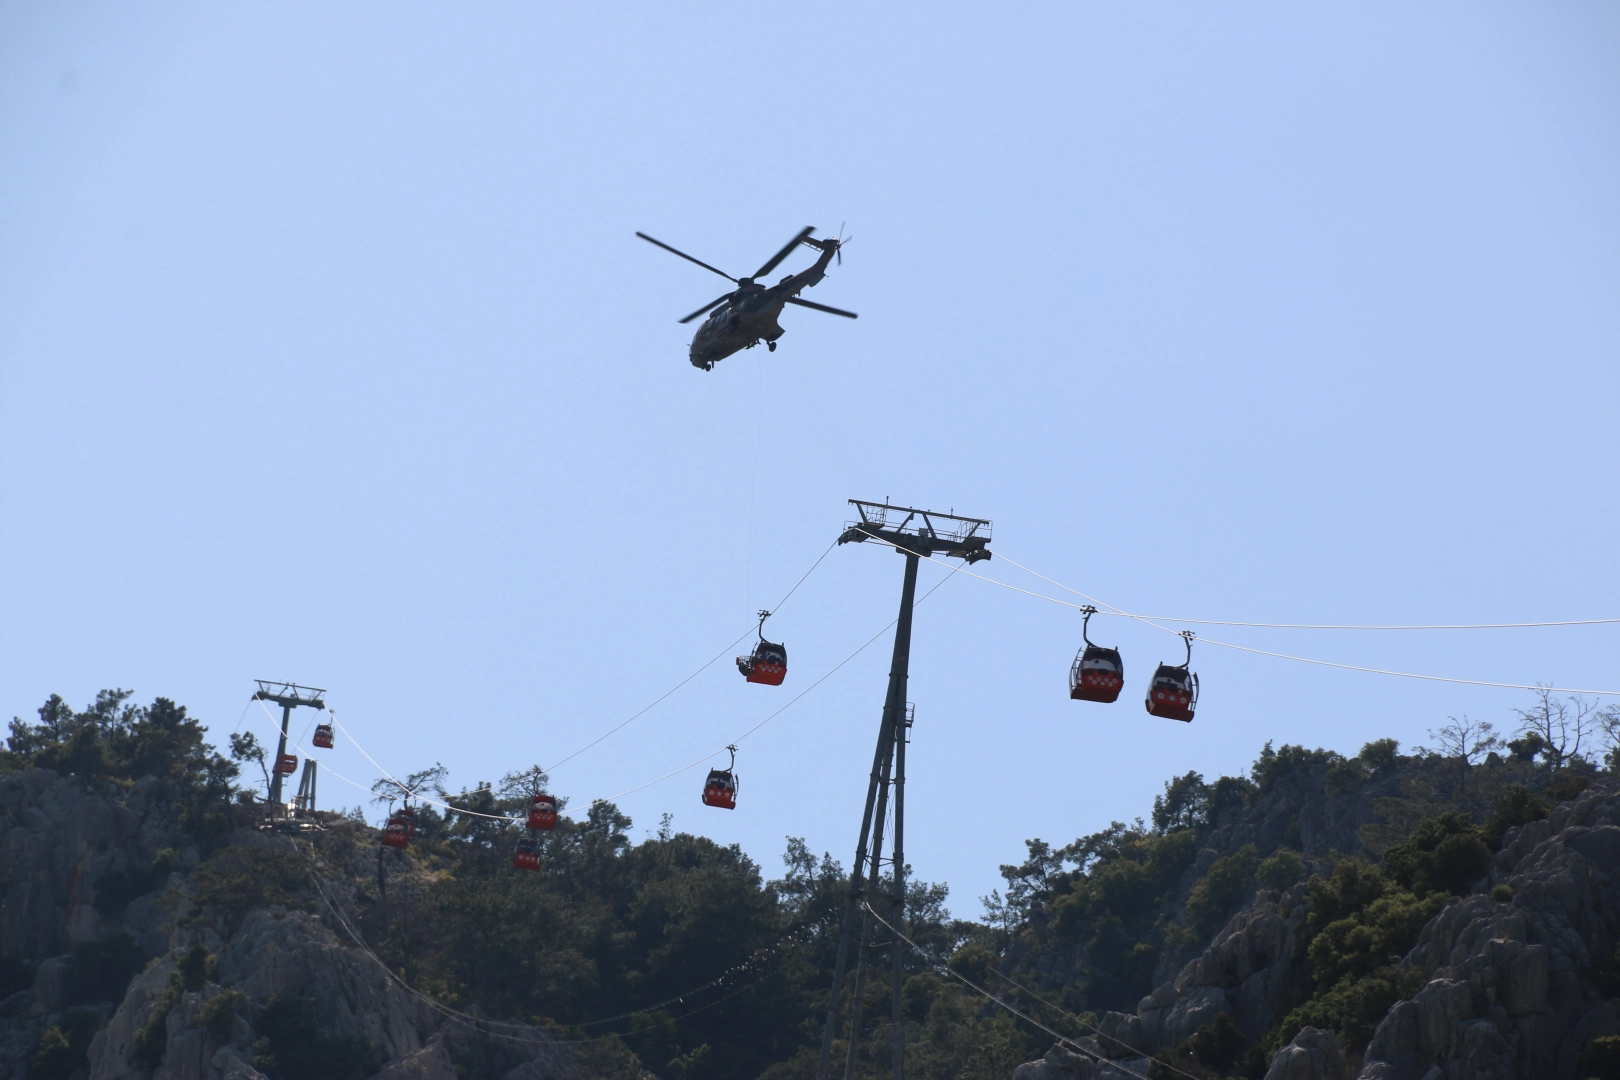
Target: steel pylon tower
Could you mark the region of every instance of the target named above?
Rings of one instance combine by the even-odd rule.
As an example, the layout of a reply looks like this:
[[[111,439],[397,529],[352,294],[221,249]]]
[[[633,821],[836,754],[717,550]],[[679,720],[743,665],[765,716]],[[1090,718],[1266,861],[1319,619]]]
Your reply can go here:
[[[905,901],[904,820],[904,769],[911,714],[906,700],[913,610],[920,558],[942,554],[972,563],[989,558],[990,521],[851,499],[860,520],[848,522],[838,543],[880,541],[906,557],[906,562],[889,679],[845,908],[816,1076],[818,1080],[827,1080],[831,1050],[846,1018],[840,1007],[856,912],[881,896],[884,831],[891,790],[893,794],[892,880],[888,902],[891,926],[901,932]],[[848,1010],[849,1032],[843,1078],[853,1080],[866,976],[872,945],[873,921],[870,912],[862,913],[856,968]],[[902,984],[904,951],[900,940],[892,941],[892,1064],[894,1080],[903,1080]]]
[[[256,680],[259,688],[252,697],[256,700],[272,701],[282,706],[283,711],[280,726],[276,763],[285,755],[290,715],[293,708],[303,706],[324,710],[324,690],[291,683]],[[282,773],[273,771],[268,801],[273,806],[282,804]]]

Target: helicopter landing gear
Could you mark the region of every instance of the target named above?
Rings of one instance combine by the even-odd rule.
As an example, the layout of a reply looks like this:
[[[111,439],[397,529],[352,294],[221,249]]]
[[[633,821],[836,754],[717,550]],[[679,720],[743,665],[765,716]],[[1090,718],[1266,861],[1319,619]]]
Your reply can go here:
[[[776,350],[776,342],[772,341],[766,341],[768,351],[773,352]]]

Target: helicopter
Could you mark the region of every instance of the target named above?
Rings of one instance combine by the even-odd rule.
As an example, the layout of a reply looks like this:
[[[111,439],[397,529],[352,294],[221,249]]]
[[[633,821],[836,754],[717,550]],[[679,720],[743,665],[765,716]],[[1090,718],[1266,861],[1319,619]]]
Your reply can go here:
[[[636,236],[734,282],[738,287],[679,320],[682,325],[707,314],[691,342],[689,357],[691,364],[708,372],[719,360],[764,341],[769,351],[775,351],[777,339],[785,332],[776,321],[787,303],[853,319],[858,317],[855,313],[801,299],[797,293],[822,281],[828,264],[836,255],[841,265],[841,248],[846,241],[833,238],[813,239],[814,227],[806,227],[750,277],[736,278],[638,230]],[[802,272],[785,277],[773,287],[757,282],[772,271],[801,244],[818,249],[821,253],[814,264]]]

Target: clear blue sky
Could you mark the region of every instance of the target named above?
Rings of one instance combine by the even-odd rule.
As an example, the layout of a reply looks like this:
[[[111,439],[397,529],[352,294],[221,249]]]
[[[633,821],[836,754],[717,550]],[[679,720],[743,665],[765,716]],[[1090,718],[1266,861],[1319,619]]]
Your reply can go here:
[[[998,551],[1137,612],[1272,622],[1464,622],[1616,616],[1620,362],[1620,9],[1607,4],[917,6],[127,5],[38,2],[0,8],[0,715],[27,717],[53,691],[81,704],[108,685],[183,701],[224,739],[258,676],[325,686],[340,718],[391,771],[444,762],[454,785],[561,758],[686,676],[776,601],[840,532],[851,496],[992,517]],[[1244,770],[1267,738],[1350,751],[1384,734],[1414,744],[1451,713],[1502,722],[1528,695],[1315,668],[1206,646],[1194,651],[1205,697],[1192,726],[1148,718],[1138,702],[1151,666],[1180,647],[1152,628],[1105,622],[1093,636],[1124,648],[1130,689],[1112,708],[1068,702],[1064,678],[1081,635],[1074,612],[957,577],[917,612],[908,856],[967,915],[1030,836],[1061,842],[1147,810],[1167,776]],[[699,769],[622,799],[639,833],[672,811],[675,827],[741,843],[773,875],[787,834],[849,861],[887,670],[886,638],[743,743],[739,810],[702,808]],[[835,550],[770,626],[791,652],[787,687],[746,687],[727,660],[554,776],[578,808],[724,746],[894,617],[901,560],[866,544]],[[1217,639],[1355,664],[1477,679],[1616,688],[1620,627],[1398,634],[1207,629]],[[719,293],[720,280],[633,238],[637,228],[745,274],[804,224],[856,240],[811,298],[860,312],[858,323],[790,309],[782,345],[693,370],[678,317]],[[343,741],[327,766],[367,783],[378,773]],[[326,802],[352,806],[360,796],[327,776]],[[998,561],[989,573],[1040,585]]]

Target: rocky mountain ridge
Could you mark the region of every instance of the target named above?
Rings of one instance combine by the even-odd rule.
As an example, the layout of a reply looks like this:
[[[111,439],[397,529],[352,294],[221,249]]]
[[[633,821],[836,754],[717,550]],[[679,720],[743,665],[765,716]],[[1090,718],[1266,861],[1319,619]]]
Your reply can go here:
[[[1573,1078],[1588,1075],[1597,1041],[1620,1034],[1616,944],[1620,942],[1620,783],[1604,778],[1574,798],[1553,806],[1545,819],[1508,828],[1487,870],[1425,922],[1415,944],[1399,959],[1397,975],[1415,988],[1390,1006],[1366,1042],[1356,1046],[1309,1025],[1300,1028],[1270,1061],[1266,1080],[1436,1080],[1442,1077]],[[1282,890],[1259,888],[1201,952],[1143,998],[1133,1013],[1109,1011],[1097,1022],[1098,1036],[1058,1047],[1016,1071],[1015,1080],[1090,1080],[1131,1075],[1175,1076],[1171,1062],[1194,1075],[1227,1075],[1222,1068],[1201,1069],[1188,1047],[1227,1020],[1253,1045],[1305,1003],[1312,990],[1311,942],[1322,928],[1309,920],[1306,882]],[[1308,862],[1326,871],[1325,845],[1363,850],[1366,825],[1378,823],[1369,798],[1337,810],[1322,792],[1323,765],[1295,775],[1300,800],[1282,798],[1288,813],[1297,813]],[[1189,877],[1278,828],[1277,816],[1247,810],[1216,828]]]

